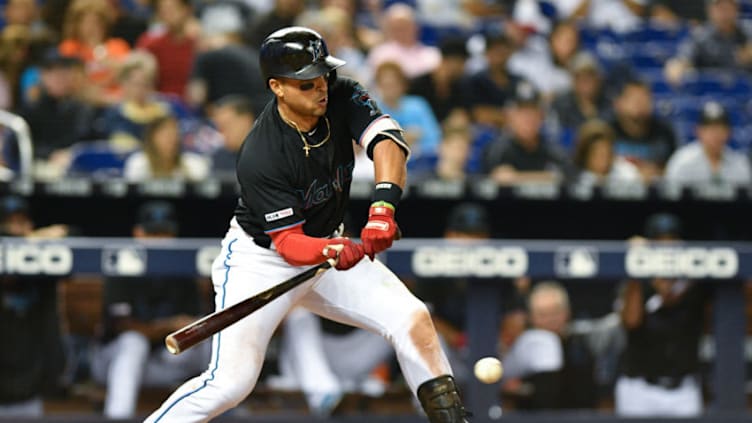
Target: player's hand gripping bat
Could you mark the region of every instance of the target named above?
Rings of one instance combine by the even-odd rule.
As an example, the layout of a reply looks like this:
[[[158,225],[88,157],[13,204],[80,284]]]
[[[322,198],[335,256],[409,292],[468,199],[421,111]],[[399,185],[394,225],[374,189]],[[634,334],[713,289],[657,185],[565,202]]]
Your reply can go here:
[[[336,265],[336,259],[331,258],[307,270],[258,294],[231,306],[208,315],[168,335],[165,339],[166,348],[173,354],[178,354],[206,339],[266,305],[270,302],[313,277]]]

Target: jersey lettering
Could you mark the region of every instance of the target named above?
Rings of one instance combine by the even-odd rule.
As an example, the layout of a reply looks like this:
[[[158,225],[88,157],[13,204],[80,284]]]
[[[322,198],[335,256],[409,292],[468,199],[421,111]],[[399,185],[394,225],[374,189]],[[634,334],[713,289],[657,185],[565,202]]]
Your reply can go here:
[[[325,202],[333,196],[335,191],[342,192],[347,183],[352,179],[352,174],[354,166],[354,161],[344,166],[338,166],[333,179],[328,183],[319,183],[318,179],[313,180],[306,191],[298,190],[301,195],[303,204],[302,209],[306,210]]]
[[[332,185],[337,192],[342,192],[347,183],[352,180],[352,175],[354,167],[354,162],[351,162],[346,165],[342,165],[338,166],[335,174],[335,178],[332,182]]]
[[[314,179],[305,193],[301,192],[303,199],[303,209],[306,210],[314,206],[322,203],[331,198],[333,192],[330,184],[318,184],[318,179]]]

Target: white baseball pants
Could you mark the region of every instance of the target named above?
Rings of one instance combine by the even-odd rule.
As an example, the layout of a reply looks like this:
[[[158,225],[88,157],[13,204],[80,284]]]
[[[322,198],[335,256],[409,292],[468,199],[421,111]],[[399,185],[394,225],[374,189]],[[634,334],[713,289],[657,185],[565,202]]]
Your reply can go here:
[[[620,416],[633,417],[688,417],[699,416],[702,412],[702,396],[701,389],[695,378],[691,376],[686,376],[680,385],[674,389],[668,389],[661,386],[650,384],[642,378],[636,378],[620,376],[615,387],[615,396],[616,414]]]
[[[226,329],[213,337],[212,354],[208,369],[201,375],[188,381],[175,391],[146,421],[150,423],[192,423],[205,422],[240,403],[253,389],[259,375],[268,343],[275,329],[292,308],[299,305],[317,314],[340,322],[369,330],[382,335],[393,345],[404,376],[413,392],[426,380],[452,373],[447,359],[440,347],[430,316],[424,304],[412,294],[396,276],[380,262],[364,258],[359,264],[347,271],[329,270],[315,277]],[[233,219],[229,230],[222,243],[222,249],[213,266],[213,278],[216,308],[223,309],[304,271],[305,267],[290,266],[276,251],[257,246]]]

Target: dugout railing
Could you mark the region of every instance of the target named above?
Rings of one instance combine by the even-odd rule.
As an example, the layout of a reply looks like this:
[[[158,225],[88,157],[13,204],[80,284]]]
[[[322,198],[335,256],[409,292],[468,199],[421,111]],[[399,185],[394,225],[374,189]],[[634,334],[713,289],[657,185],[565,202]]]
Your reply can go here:
[[[403,239],[380,257],[398,274],[405,277],[436,278],[465,278],[470,285],[467,294],[467,329],[469,344],[469,360],[496,354],[501,281],[525,275],[535,278],[554,278],[560,280],[603,280],[605,284],[626,278],[683,277],[717,283],[712,331],[714,338],[714,359],[712,367],[712,402],[707,412],[716,418],[727,414],[751,416],[746,408],[744,340],[746,332],[744,281],[752,276],[752,243],[726,242],[690,242],[668,245],[631,245],[623,241],[495,240],[470,242],[433,239]],[[30,241],[17,238],[0,238],[0,270],[3,274],[63,276],[74,274],[84,275],[121,276],[162,275],[209,276],[212,261],[219,252],[219,239],[136,240],[128,238],[72,238],[50,241]],[[485,421],[498,410],[498,387],[474,382],[469,384],[466,394],[468,407],[475,411],[478,421]]]

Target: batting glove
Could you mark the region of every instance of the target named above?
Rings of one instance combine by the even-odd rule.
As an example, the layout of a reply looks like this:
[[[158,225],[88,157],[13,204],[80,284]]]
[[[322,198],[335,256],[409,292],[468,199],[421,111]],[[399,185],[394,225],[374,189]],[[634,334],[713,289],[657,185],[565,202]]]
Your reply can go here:
[[[391,247],[393,241],[397,235],[399,230],[394,218],[394,207],[389,203],[383,201],[379,201],[372,204],[369,210],[369,217],[367,222],[361,233],[361,239],[365,253],[373,260],[375,255]]]
[[[353,241],[348,238],[341,237],[343,238],[332,238],[324,248],[322,252],[323,255],[328,258],[334,258],[337,262],[334,269],[341,270],[346,270],[351,268],[357,264],[364,256],[364,249],[362,244]]]

